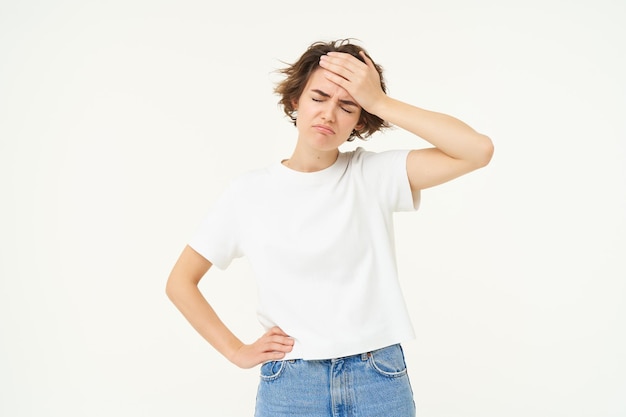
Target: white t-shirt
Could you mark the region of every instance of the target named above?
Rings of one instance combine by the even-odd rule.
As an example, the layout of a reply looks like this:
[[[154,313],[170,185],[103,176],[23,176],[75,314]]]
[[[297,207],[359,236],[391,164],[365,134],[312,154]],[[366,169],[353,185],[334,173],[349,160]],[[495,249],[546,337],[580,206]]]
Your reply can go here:
[[[354,151],[341,153],[333,165],[321,171],[306,173],[293,170],[278,162],[266,168],[250,172],[233,181],[214,205],[189,243],[191,247],[219,268],[224,270],[236,257],[247,256],[258,283],[258,319],[265,329],[278,326],[295,339],[294,348],[285,359],[330,359],[369,351],[414,338],[414,333],[398,280],[394,242],[393,212],[416,210],[419,204],[419,198],[413,199],[406,172],[407,150],[386,151],[377,153],[358,148]]]

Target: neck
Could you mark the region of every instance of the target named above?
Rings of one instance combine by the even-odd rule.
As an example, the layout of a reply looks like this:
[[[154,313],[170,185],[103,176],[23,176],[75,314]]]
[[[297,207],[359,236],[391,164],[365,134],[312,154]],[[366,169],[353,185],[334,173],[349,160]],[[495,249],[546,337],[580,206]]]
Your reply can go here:
[[[296,148],[289,159],[282,161],[284,165],[294,170],[304,172],[313,172],[322,170],[327,168],[334,164],[338,158],[339,152],[338,148],[330,151],[313,151],[309,150],[305,151]]]

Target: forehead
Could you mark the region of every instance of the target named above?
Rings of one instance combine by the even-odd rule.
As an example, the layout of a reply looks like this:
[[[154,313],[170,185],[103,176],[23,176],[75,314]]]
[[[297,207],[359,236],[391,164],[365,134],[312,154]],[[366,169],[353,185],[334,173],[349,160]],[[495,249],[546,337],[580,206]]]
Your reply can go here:
[[[313,90],[319,90],[333,97],[343,100],[350,100],[354,101],[351,95],[343,88],[329,80],[324,75],[324,70],[322,68],[318,67],[310,76],[304,89],[305,92]]]

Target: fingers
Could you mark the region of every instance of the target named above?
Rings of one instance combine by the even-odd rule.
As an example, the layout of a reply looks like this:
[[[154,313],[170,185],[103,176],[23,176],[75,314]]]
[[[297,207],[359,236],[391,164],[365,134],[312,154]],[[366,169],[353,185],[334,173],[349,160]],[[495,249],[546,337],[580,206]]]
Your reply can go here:
[[[330,52],[320,58],[321,62],[325,62],[338,68],[341,67],[352,73],[359,71],[368,66],[367,61],[365,63],[358,59],[352,55],[347,53],[335,52]]]
[[[260,364],[264,362],[281,360],[285,357],[285,353],[281,352],[268,352],[261,355],[259,355],[259,360],[257,364]]]
[[[373,62],[367,55],[364,51],[360,51],[359,54],[364,60],[367,66],[370,67],[375,67]]]
[[[264,362],[271,360],[279,360],[285,357],[286,354],[292,351],[294,344],[294,339],[288,336],[283,330],[278,327],[273,327],[253,343],[249,345],[242,345],[230,361],[243,368],[250,368]]]
[[[381,83],[380,74],[371,60],[362,52],[360,53],[366,62],[363,62],[350,54],[337,52],[330,52],[322,57],[321,56],[319,66],[324,69],[324,76],[330,81],[345,89],[359,104],[363,108],[368,111],[374,110],[375,105],[385,96]]]
[[[285,352],[285,353],[290,352],[293,348],[294,343],[294,339],[288,336],[283,330],[278,327],[273,327],[262,336],[257,342],[263,349],[264,351],[268,351]]]
[[[320,66],[339,75],[350,81],[350,77],[355,75],[360,76],[366,76],[371,71],[377,71],[373,63],[362,50],[359,54],[363,58],[365,62],[358,59],[351,54],[338,52],[330,52],[320,57]]]
[[[364,65],[363,63],[351,55],[344,53],[335,53],[331,52],[320,57],[320,66],[329,71],[333,74],[338,76],[349,82],[354,80],[355,77],[360,70],[359,65]],[[340,79],[338,83],[342,83]]]
[[[267,335],[277,335],[288,336],[280,327],[276,326],[275,326],[271,328],[264,334]]]

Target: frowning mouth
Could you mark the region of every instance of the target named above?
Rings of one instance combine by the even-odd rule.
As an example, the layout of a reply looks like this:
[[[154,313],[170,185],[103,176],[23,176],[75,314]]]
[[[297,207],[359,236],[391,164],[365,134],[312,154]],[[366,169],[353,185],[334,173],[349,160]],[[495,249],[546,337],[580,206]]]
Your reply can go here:
[[[335,134],[335,132],[333,129],[326,125],[320,124],[315,124],[317,125],[313,125],[313,128],[317,130],[318,132],[331,135],[331,134]]]

